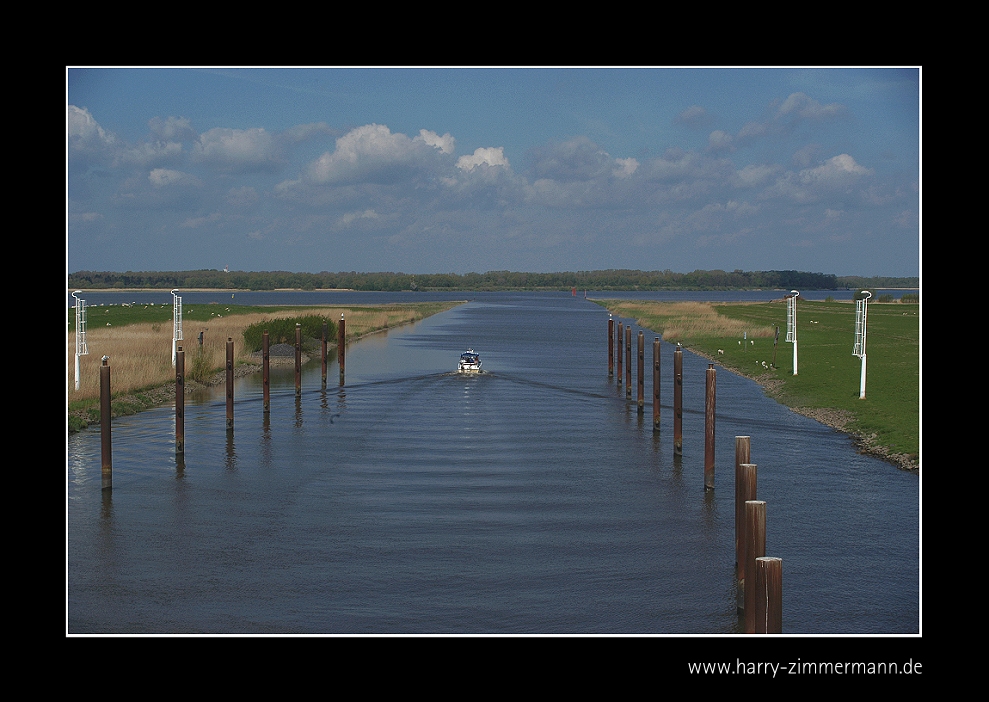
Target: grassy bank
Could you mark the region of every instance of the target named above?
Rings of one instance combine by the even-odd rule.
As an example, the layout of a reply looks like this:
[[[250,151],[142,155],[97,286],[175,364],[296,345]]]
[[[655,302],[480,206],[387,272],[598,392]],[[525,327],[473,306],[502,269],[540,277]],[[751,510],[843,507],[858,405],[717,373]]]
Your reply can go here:
[[[67,336],[67,394],[69,432],[73,432],[99,421],[99,368],[102,356],[110,356],[112,394],[111,409],[113,416],[130,414],[174,400],[175,371],[172,365],[172,305],[141,305],[94,306],[87,310],[87,336],[88,354],[80,357],[80,388],[75,390],[75,310],[69,310],[69,330]],[[187,305],[183,311],[183,347],[186,352],[186,387],[192,389],[196,383],[209,384],[226,368],[226,339],[234,339],[236,373],[256,372],[259,366],[250,343],[245,343],[244,332],[254,325],[284,326],[281,321],[299,319],[310,323],[313,317],[324,317],[330,324],[329,346],[336,347],[336,322],[344,313],[348,342],[365,335],[415,322],[460,304],[456,301],[373,306],[261,307],[210,304]],[[311,346],[316,340],[309,339],[305,342]],[[199,344],[200,331],[204,342]]]
[[[783,301],[764,303],[670,303],[631,301],[598,301],[616,316],[633,319],[638,325],[662,334],[664,341],[681,345],[763,385],[768,395],[796,411],[856,436],[863,449],[907,469],[919,469],[920,437],[920,304],[870,302],[868,314],[866,399],[859,399],[861,360],[853,354],[855,315],[855,303],[799,300],[797,316],[798,346],[798,375],[793,375],[793,345],[786,342],[786,305]],[[779,342],[774,351],[775,326],[780,327]]]

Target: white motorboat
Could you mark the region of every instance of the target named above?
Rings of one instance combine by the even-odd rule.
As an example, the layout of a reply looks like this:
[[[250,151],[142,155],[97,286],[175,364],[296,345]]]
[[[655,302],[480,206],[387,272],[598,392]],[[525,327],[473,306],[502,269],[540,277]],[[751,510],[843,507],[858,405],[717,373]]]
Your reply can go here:
[[[481,366],[481,361],[479,355],[471,348],[461,354],[459,361],[458,368],[458,372],[480,372]]]

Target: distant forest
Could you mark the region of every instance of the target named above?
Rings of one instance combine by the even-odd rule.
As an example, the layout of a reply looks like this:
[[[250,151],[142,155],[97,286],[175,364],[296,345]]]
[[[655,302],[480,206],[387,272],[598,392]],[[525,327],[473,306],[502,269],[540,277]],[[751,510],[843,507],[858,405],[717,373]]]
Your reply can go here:
[[[839,277],[835,275],[795,271],[731,271],[715,270],[678,273],[671,271],[610,270],[546,273],[498,271],[461,274],[415,274],[384,272],[299,273],[276,271],[258,272],[210,270],[166,272],[108,272],[80,271],[68,275],[68,287],[83,289],[113,289],[117,288],[274,290],[279,289],[347,289],[361,291],[424,291],[561,290],[708,290],[771,289],[834,290],[868,288],[919,288],[919,278],[902,277]]]

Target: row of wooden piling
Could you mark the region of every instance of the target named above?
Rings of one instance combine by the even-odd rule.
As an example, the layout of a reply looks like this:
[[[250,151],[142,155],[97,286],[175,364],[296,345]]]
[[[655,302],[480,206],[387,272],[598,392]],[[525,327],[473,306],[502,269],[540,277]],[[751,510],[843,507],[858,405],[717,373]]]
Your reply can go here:
[[[744,633],[782,633],[781,605],[782,559],[765,556],[765,527],[766,503],[756,499],[756,465],[751,462],[750,437],[737,435],[735,457],[735,530],[737,609],[743,616]],[[608,317],[608,377],[617,375],[618,385],[622,383],[624,355],[626,399],[631,402],[631,328]],[[711,362],[706,370],[704,487],[706,491],[714,489],[715,461],[716,371]],[[678,343],[674,355],[673,401],[674,423],[674,456],[682,456],[682,348]],[[653,340],[653,429],[658,432],[660,427],[660,337]],[[637,408],[639,414],[644,414],[644,332],[639,330],[637,347]]]
[[[102,490],[112,490],[111,386],[108,356],[102,359],[100,383]],[[184,455],[185,353],[182,347],[177,346],[175,358],[175,450],[177,455]],[[225,376],[226,384],[226,429],[232,432],[234,424],[234,343],[232,337],[226,340]],[[265,414],[270,413],[270,333],[265,329],[262,339],[262,364],[263,410]],[[339,384],[343,387],[345,380],[345,349],[346,331],[344,315],[341,315],[338,330],[337,346],[339,366]],[[297,395],[301,395],[301,361],[302,351],[301,324],[297,323],[295,343],[295,387]],[[325,322],[322,329],[321,352],[321,380],[324,390],[327,382],[327,360],[328,352],[327,326]]]

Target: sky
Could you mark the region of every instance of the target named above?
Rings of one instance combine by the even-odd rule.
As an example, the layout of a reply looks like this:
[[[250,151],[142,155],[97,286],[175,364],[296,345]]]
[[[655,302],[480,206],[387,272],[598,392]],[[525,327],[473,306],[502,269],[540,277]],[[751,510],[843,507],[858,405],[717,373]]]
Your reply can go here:
[[[919,276],[921,257],[921,67],[322,67],[79,67],[66,68],[66,272],[224,269],[248,271],[458,273],[494,271],[554,272],[617,269],[660,270],[796,270],[848,276]]]

